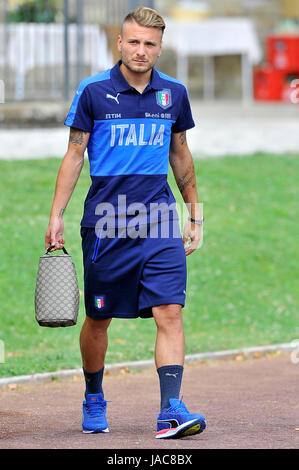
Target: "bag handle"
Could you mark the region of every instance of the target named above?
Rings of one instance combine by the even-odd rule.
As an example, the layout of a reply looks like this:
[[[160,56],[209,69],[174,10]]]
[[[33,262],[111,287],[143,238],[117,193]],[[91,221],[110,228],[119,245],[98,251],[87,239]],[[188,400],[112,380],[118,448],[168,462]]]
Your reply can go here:
[[[46,251],[45,255],[49,254],[52,249],[55,248],[55,244],[54,246],[50,246],[47,250],[47,253]],[[66,247],[62,247],[62,249],[64,253],[64,254],[69,255],[69,254],[65,248]]]

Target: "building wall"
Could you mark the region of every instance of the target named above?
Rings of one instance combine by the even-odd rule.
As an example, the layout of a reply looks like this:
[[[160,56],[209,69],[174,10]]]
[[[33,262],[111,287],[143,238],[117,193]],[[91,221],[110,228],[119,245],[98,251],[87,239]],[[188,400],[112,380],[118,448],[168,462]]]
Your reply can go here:
[[[299,0],[205,0],[210,7],[212,16],[245,16],[251,18],[256,28],[259,40],[263,50],[266,35],[272,30],[279,21],[291,12],[295,11],[299,15]],[[84,0],[84,23],[97,23],[106,31],[109,39],[109,47],[113,51],[115,61],[119,56],[116,46],[116,41],[119,30],[119,24],[134,2],[130,0]],[[239,99],[241,95],[241,58],[237,56],[225,56],[215,58],[215,73],[216,97],[223,99]],[[36,99],[38,90],[41,96],[49,99],[51,86],[48,82],[54,72],[58,74],[54,86],[57,96],[63,96],[64,67],[57,67],[53,70],[34,70],[27,74],[25,83],[26,99]],[[188,88],[191,96],[201,98],[203,94],[203,59],[199,57],[191,57],[189,63],[190,67]],[[14,99],[14,72],[4,67],[5,60],[1,62],[5,50],[5,28],[1,28],[3,32],[0,36],[0,79],[5,79],[6,85],[6,94],[9,99]],[[159,62],[159,69],[169,75],[176,76],[176,57],[173,52],[165,50]],[[155,0],[155,7],[164,17],[170,16],[171,9],[180,2],[171,0]],[[76,10],[77,0],[69,0],[69,13],[71,23],[77,20]],[[10,0],[0,0],[0,22],[4,20],[6,8]],[[78,81],[77,77],[78,73],[70,67],[71,85],[72,89]],[[61,8],[55,22],[63,22],[63,12]],[[85,71],[86,75],[90,73],[89,69]],[[142,4],[143,0],[135,0]],[[144,0],[144,5],[150,4]]]
[[[262,49],[263,51],[266,36],[275,26],[283,16],[282,9],[282,0],[209,0],[203,3],[209,4],[212,16],[228,16],[232,17],[245,16],[251,18],[254,23]],[[215,79],[216,97],[231,99],[238,99],[241,95],[241,58],[238,56],[224,56],[215,58],[215,70],[216,74]],[[196,97],[201,97],[203,90],[203,60],[198,57],[190,58],[189,85],[189,90],[190,94]],[[176,74],[175,54],[165,50],[159,65],[165,73]],[[167,18],[173,5],[173,1],[169,0],[156,0],[155,7],[159,11]]]

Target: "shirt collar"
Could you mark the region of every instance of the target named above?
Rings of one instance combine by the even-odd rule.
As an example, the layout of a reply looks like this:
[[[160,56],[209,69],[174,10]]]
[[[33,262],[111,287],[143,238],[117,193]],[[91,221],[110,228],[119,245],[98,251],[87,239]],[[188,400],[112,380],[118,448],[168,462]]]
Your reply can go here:
[[[111,70],[111,75],[110,73],[112,83],[117,93],[118,92],[122,92],[133,88],[126,80],[120,70],[120,66],[122,62],[120,59],[116,64]],[[151,89],[158,90],[163,88],[160,77],[156,69],[153,67],[151,79],[146,89]]]

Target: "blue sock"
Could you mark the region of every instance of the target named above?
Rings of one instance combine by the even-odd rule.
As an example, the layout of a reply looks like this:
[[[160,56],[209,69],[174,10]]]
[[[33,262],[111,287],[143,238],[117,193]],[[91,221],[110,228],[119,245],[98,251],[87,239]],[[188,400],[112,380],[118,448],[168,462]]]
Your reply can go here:
[[[89,394],[94,394],[103,393],[102,385],[104,370],[104,366],[102,369],[97,372],[93,373],[88,372],[83,368],[86,386],[85,397]]]
[[[180,391],[184,367],[183,366],[177,365],[170,365],[168,366],[163,366],[157,369],[158,374],[160,382],[161,404],[161,411],[166,408],[169,408],[170,405],[169,400],[171,398],[179,398]]]

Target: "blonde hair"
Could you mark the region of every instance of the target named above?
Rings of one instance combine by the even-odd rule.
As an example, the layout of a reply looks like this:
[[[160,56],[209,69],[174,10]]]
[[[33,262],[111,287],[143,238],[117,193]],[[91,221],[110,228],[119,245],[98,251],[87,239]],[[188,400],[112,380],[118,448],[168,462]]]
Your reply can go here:
[[[129,22],[133,22],[135,21],[138,25],[146,27],[154,27],[159,29],[163,34],[166,27],[165,23],[161,15],[159,15],[157,11],[150,8],[144,6],[140,6],[128,14],[123,21],[122,26],[122,30],[123,32],[123,27],[125,23]]]

